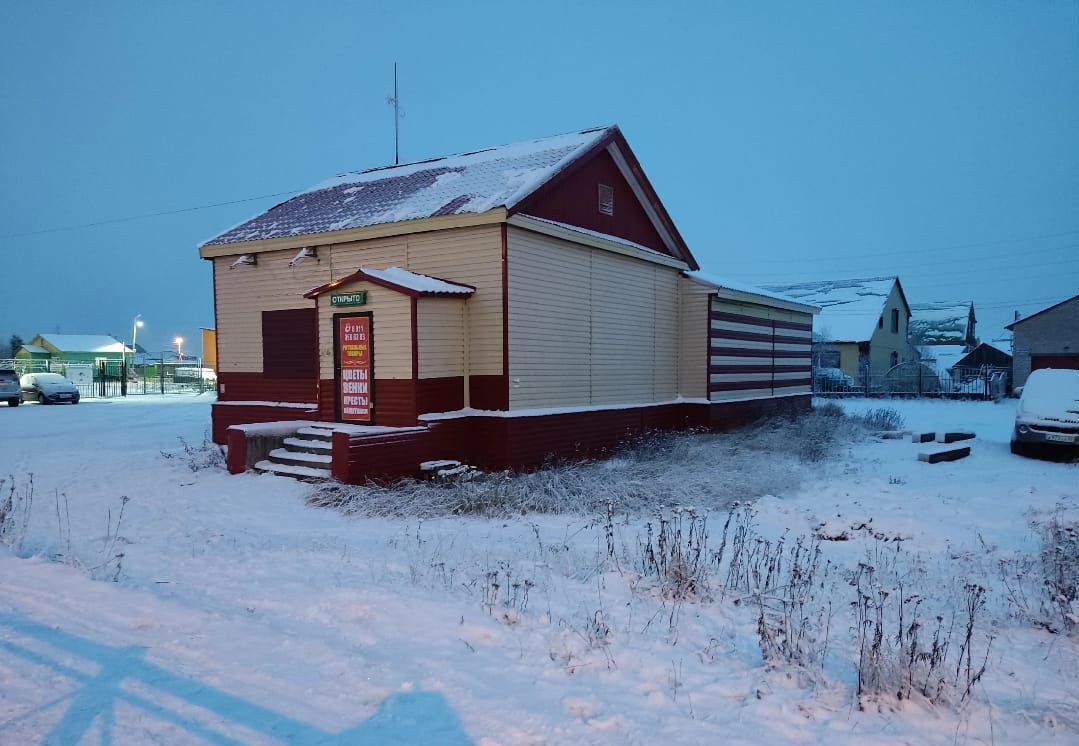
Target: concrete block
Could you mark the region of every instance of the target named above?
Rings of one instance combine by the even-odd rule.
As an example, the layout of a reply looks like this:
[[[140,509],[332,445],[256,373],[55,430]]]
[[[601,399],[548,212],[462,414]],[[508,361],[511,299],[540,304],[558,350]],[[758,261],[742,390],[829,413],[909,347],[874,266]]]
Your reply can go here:
[[[969,456],[972,449],[968,446],[957,446],[955,447],[918,453],[918,460],[922,462],[935,463],[958,460]]]

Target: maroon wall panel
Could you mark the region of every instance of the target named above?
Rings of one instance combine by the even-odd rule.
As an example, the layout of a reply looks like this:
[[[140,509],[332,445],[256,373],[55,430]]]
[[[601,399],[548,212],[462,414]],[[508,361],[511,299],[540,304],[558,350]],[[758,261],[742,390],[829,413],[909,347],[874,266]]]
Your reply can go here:
[[[318,373],[317,329],[317,311],[313,308],[262,312],[263,373],[266,378],[307,379],[317,379]]]
[[[470,407],[476,409],[498,411],[508,410],[508,377],[503,375],[470,375],[469,380]]]
[[[318,396],[318,403],[319,419],[323,421],[331,422],[336,420],[336,413],[335,409],[336,399],[336,391],[334,379],[323,379],[319,381]]]
[[[416,382],[417,412],[420,413],[456,411],[464,407],[464,376],[433,378],[420,379]]]
[[[268,379],[261,373],[232,373],[222,372],[218,374],[219,401],[257,401],[311,403],[316,402],[317,392],[317,378],[285,379]],[[220,391],[223,384],[225,391]]]
[[[561,222],[620,237],[664,253],[669,253],[657,231],[608,152],[603,150],[552,189],[549,194],[527,208],[527,214]],[[614,215],[608,215],[598,212],[598,187],[601,183],[614,188]]]
[[[410,379],[376,379],[374,381],[374,410],[375,424],[385,426],[411,426],[416,425],[416,382]]]
[[[739,402],[717,403],[709,405],[709,428],[716,430],[731,430],[751,423],[764,417],[779,414],[794,414],[812,411],[811,397],[807,395]]]

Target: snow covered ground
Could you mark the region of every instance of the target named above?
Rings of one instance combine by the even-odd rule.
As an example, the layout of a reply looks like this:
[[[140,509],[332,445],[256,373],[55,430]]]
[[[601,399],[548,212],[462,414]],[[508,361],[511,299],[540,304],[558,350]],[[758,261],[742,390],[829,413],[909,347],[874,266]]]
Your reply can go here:
[[[1038,555],[1042,522],[1079,517],[1079,465],[1021,459],[1007,450],[1014,403],[891,401],[912,428],[971,428],[978,433],[970,459],[934,465],[918,462],[910,441],[870,441],[848,445],[790,492],[755,501],[755,530],[771,540],[819,534],[847,540],[820,542],[832,567],[833,618],[822,664],[803,667],[761,661],[756,611],[714,577],[711,591],[684,603],[665,598],[635,564],[650,516],[615,517],[610,558],[603,515],[417,520],[362,519],[306,506],[310,486],[273,476],[229,476],[199,449],[208,426],[210,398],[146,398],[0,410],[0,476],[24,495],[33,474],[33,503],[27,529],[16,547],[0,547],[0,743],[422,743],[455,744],[786,742],[875,743],[1079,743],[1079,640],[1020,619],[1007,600],[999,564]],[[992,633],[986,673],[965,701],[880,698],[858,708],[850,575],[862,562],[893,565],[930,608],[961,614],[964,584],[983,583],[988,595],[973,642],[976,668]],[[710,547],[718,545],[726,512],[709,517]],[[880,407],[880,401],[846,401],[842,406],[855,412]]]

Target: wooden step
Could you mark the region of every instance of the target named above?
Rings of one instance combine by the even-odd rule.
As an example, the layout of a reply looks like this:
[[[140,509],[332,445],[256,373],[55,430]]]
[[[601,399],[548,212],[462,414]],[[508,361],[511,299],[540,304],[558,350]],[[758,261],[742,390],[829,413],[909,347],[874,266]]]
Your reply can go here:
[[[918,460],[932,464],[941,462],[958,460],[969,456],[972,449],[968,446],[955,446],[953,447],[937,449],[918,453]]]
[[[332,436],[334,432],[333,428],[315,426],[301,428],[297,431],[297,435],[310,439],[323,440],[328,442],[332,440]]]
[[[278,463],[305,466],[311,466],[320,468],[324,465],[329,465],[332,461],[332,456],[327,453],[314,453],[302,451],[295,451],[284,448],[273,449],[269,454],[269,460]]]
[[[332,443],[328,441],[305,438],[298,438],[291,437],[283,439],[283,444],[290,450],[300,452],[328,454],[332,451]]]
[[[911,439],[913,443],[923,443],[934,442],[937,433],[929,431],[931,432],[911,432]]]
[[[291,477],[299,479],[321,480],[331,478],[331,470],[305,466],[281,464],[266,460],[256,462],[254,469],[259,472]]]

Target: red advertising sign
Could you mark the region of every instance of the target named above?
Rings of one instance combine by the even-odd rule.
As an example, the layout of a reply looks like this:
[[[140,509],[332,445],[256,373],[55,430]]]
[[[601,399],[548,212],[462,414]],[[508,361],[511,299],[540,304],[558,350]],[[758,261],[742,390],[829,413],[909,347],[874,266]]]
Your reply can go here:
[[[341,317],[337,319],[338,342],[340,418],[344,421],[370,423],[372,419],[371,385],[372,381],[371,317]]]

